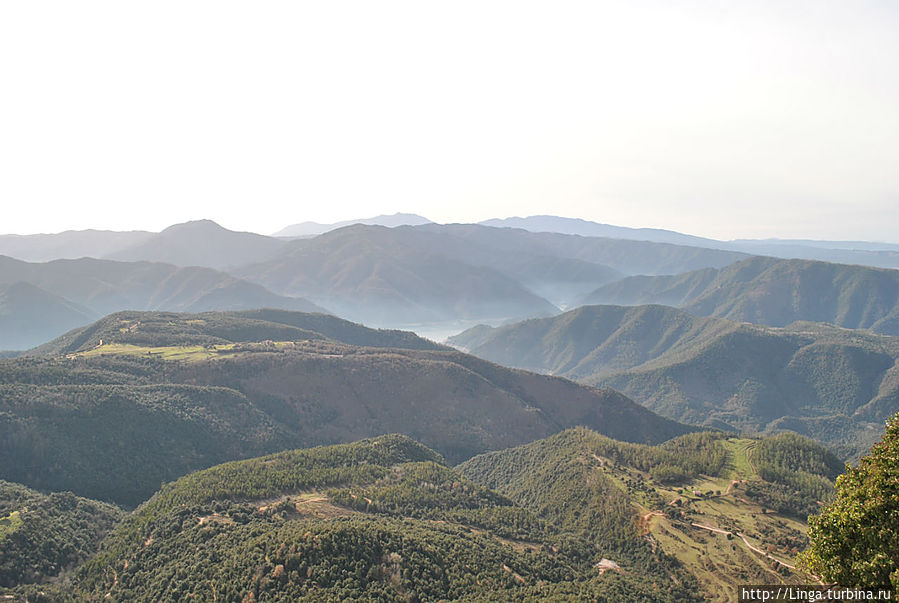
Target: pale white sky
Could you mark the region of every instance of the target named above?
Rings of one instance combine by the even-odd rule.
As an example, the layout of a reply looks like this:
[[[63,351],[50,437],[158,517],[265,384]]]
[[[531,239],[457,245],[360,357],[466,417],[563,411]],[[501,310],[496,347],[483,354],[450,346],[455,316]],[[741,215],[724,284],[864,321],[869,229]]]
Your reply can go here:
[[[152,2],[11,0],[0,5],[0,233],[53,232],[72,228],[157,229],[189,219],[212,218],[227,227],[269,233],[301,220],[327,222],[399,211],[419,213],[440,222],[547,213],[622,225],[660,227],[719,238],[775,236],[899,241],[899,2],[625,0],[620,2],[442,2],[156,1]]]

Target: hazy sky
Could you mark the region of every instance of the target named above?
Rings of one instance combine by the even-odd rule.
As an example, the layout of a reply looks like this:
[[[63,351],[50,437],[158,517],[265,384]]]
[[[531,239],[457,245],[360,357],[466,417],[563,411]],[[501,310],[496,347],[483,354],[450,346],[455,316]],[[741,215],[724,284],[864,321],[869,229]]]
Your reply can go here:
[[[488,2],[390,2],[70,1],[12,0],[0,3],[0,232],[53,232],[69,228],[158,229],[187,219],[210,218],[229,228],[269,233],[304,219],[327,222],[404,210],[441,222],[548,213],[622,225],[662,227],[711,237],[794,237],[899,240],[899,2],[755,1]]]

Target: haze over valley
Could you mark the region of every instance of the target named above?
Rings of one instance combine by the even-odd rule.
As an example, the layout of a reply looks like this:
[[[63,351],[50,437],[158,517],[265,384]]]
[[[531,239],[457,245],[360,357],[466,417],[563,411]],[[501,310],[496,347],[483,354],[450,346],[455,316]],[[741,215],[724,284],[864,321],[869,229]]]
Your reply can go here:
[[[291,238],[230,231],[208,220],[178,224],[157,233],[78,232],[0,239],[15,256],[0,256],[0,322],[2,329],[0,456],[4,558],[19,561],[0,566],[0,586],[19,597],[47,591],[60,600],[97,598],[106,591],[141,600],[151,591],[175,592],[363,597],[400,588],[426,593],[554,598],[576,592],[615,597],[629,591],[659,601],[730,597],[747,579],[788,583],[807,581],[793,556],[808,545],[806,517],[830,499],[843,461],[858,462],[884,434],[883,423],[899,410],[899,271],[890,268],[755,255],[669,231],[624,229],[545,216],[511,223],[441,225],[410,216],[386,216]],[[246,524],[269,540],[299,543],[297,529],[340,547],[363,538],[377,561],[365,579],[341,583],[312,577],[354,563],[354,552],[324,557],[286,582],[277,578],[298,562],[266,543],[270,578],[246,584],[196,575],[162,585],[160,576],[195,560],[179,552],[208,537],[216,558],[252,558],[237,542]],[[480,575],[500,570],[490,587],[463,586],[458,569],[441,563],[443,578],[392,579],[396,571],[433,572],[411,551],[437,546],[447,558],[476,545],[491,551]],[[180,532],[167,527],[181,515],[170,501],[190,499],[192,512]],[[795,243],[807,254],[845,252],[840,243]],[[454,333],[445,343],[392,327],[413,324],[421,334]],[[847,251],[879,254],[877,265],[892,252],[872,245]],[[697,563],[688,552],[708,549],[709,562]],[[135,549],[138,536],[164,553]],[[541,551],[539,566],[519,556]],[[35,549],[44,532],[56,539]]]
[[[738,600],[892,600],[899,596],[899,278],[899,10],[894,2],[579,0],[561,3],[481,2],[126,2],[0,1],[0,601],[55,603],[112,602],[554,602],[727,603]]]

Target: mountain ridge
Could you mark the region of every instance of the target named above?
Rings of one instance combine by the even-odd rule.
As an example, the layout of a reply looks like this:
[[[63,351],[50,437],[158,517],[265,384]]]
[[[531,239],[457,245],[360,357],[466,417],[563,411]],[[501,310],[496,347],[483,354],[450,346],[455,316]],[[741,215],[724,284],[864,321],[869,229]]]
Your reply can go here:
[[[799,322],[787,327],[767,327],[711,317],[697,317],[680,309],[657,306],[585,306],[556,316],[497,327],[477,327],[450,338],[449,342],[494,362],[569,377],[588,384],[608,386],[620,390],[660,414],[689,423],[740,431],[791,429],[839,449],[845,458],[858,458],[877,439],[883,421],[899,407],[899,338],[811,323]]]
[[[791,260],[757,257],[747,259],[719,269],[710,268],[669,276],[633,276],[602,286],[584,298],[583,304],[636,305],[650,303],[677,306],[695,315],[712,316],[773,326],[783,326],[799,320],[830,323],[847,328],[866,328],[888,335],[899,335],[899,270],[837,264],[807,260]]]

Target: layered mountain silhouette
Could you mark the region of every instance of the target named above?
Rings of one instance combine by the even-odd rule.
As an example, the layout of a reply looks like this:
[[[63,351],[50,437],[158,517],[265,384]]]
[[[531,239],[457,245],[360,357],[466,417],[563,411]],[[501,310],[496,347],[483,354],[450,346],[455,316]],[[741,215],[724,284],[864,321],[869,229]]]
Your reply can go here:
[[[93,257],[98,258],[141,243],[152,237],[154,233],[143,231],[109,231],[92,230],[71,231],[49,234],[13,235],[0,235],[0,254],[29,262],[44,262],[59,259],[76,259],[84,257]]]
[[[655,242],[704,247],[713,247],[722,242],[663,229],[622,227],[580,219],[548,215],[535,215],[526,217],[495,218],[479,222],[479,224],[493,227],[522,229],[534,232],[549,232],[574,235]]]
[[[26,349],[56,336],[77,326],[85,324],[97,318],[97,313],[81,305],[25,282],[15,282],[11,284],[0,284],[0,349],[13,350]]]
[[[350,226],[310,239],[293,241],[274,259],[233,270],[234,274],[259,283],[281,294],[305,296],[351,319],[378,324],[409,324],[415,322],[467,319],[503,319],[555,313],[557,305],[566,305],[599,285],[627,275],[642,272],[657,274],[703,266],[722,266],[746,256],[736,253],[635,241],[590,238],[468,225],[428,225],[413,227]]]
[[[413,226],[431,223],[427,218],[416,214],[398,213],[390,215],[381,215],[370,218],[349,220],[326,224],[308,221],[288,226],[272,235],[278,237],[303,237],[314,236],[344,227],[356,224],[375,225],[390,227],[409,225]]]
[[[30,263],[0,256],[0,283],[8,283],[5,296],[8,317],[7,328],[0,331],[0,349],[27,349],[108,313],[124,309],[154,309],[196,311],[220,309],[245,309],[266,307],[323,312],[322,308],[304,299],[277,295],[260,286],[208,268],[182,268],[167,264],[144,262],[118,262],[85,258],[74,260],[60,260],[44,263]]]
[[[774,239],[744,239],[724,241],[690,235],[663,229],[621,227],[579,219],[545,215],[486,220],[480,223],[489,226],[524,229],[535,232],[551,232],[587,236],[669,243],[743,252],[748,254],[770,256],[791,259],[805,259],[888,268],[899,268],[899,244],[858,241],[842,241]]]
[[[226,229],[210,220],[200,220],[171,226],[139,243],[104,255],[105,258],[121,261],[146,261],[159,262],[183,266],[196,266],[207,267],[221,270],[233,266],[246,264],[263,260],[273,256],[282,248],[284,242],[275,238],[247,232],[237,232]]]
[[[561,375],[586,383],[616,388],[661,414],[684,422],[734,430],[755,432],[787,428],[814,437],[853,459],[865,452],[880,435],[883,422],[899,407],[899,339],[861,331],[853,331],[820,324],[797,323],[785,328],[764,327],[715,318],[697,317],[673,308],[661,306],[585,306],[552,318],[532,320],[496,328],[480,326],[451,338],[450,342],[486,359],[507,365]]]

